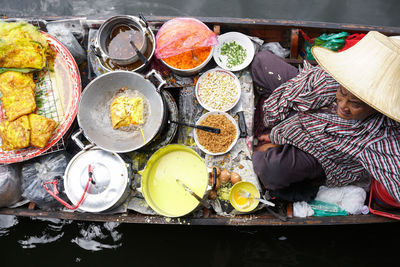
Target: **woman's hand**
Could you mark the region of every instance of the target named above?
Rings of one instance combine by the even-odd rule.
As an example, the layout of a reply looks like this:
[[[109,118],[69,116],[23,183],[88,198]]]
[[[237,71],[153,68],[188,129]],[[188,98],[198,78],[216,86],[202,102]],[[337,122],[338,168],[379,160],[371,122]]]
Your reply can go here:
[[[261,135],[257,138],[259,141],[263,141],[267,143],[271,143],[270,135],[269,131],[268,133],[265,133]]]
[[[253,150],[258,151],[265,152],[269,149],[273,147],[278,147],[281,145],[271,144],[273,143],[269,143],[265,144],[258,146]]]

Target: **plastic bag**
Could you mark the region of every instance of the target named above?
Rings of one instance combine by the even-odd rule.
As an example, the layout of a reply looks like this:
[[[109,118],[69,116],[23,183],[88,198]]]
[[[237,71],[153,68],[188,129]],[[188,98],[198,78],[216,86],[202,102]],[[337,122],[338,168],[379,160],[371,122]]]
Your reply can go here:
[[[308,203],[304,201],[300,201],[302,202],[294,202],[293,205],[293,216],[298,217],[305,218],[305,217],[314,215],[314,211]]]
[[[195,49],[217,45],[217,37],[215,33],[208,28],[205,24],[198,20],[193,18],[175,18],[168,21],[158,30],[156,37],[156,49],[155,53],[158,58],[165,58],[173,56]]]
[[[366,199],[366,193],[364,189],[360,187],[352,185],[340,187],[335,187],[329,188],[325,186],[321,186],[319,190],[315,199],[321,201],[332,203],[337,205],[346,211],[351,214],[361,214],[364,203]]]
[[[331,203],[315,200],[312,201],[308,203],[310,205],[314,212],[314,216],[320,216],[318,217],[325,216],[346,216],[347,212],[339,207],[340,206]]]
[[[304,45],[306,59],[311,60],[315,60],[311,52],[312,45],[313,46],[319,46],[327,48],[333,51],[337,51],[343,47],[345,43],[345,39],[350,35],[346,32],[335,33],[327,34],[325,33],[316,38],[312,39],[307,36],[302,30],[301,32],[302,35],[305,40]]]
[[[49,22],[46,27],[49,33],[63,43],[63,45],[67,47],[68,51],[71,53],[75,60],[78,65],[79,65],[85,61],[86,57],[86,53],[75,37],[67,26],[67,25],[60,22]]]
[[[56,179],[60,180],[58,183],[58,189],[60,193],[59,197],[66,197],[62,193],[64,192],[63,183],[61,180],[64,175],[65,170],[68,164],[70,157],[67,153],[63,152],[59,153],[54,153],[41,157],[37,160],[31,161],[23,165],[21,173],[22,181],[22,196],[30,201],[35,203],[39,208],[46,210],[59,209],[63,207],[60,203],[51,196],[43,187],[44,182],[52,181]]]
[[[18,174],[17,166],[13,165],[5,165],[0,167],[0,207],[7,207],[12,205],[16,203],[21,197],[21,178],[19,172]]]
[[[289,50],[282,47],[279,42],[269,42],[269,43],[262,45],[261,49],[260,49],[261,51],[266,50],[270,51],[274,54],[282,58],[283,58],[287,57],[290,53],[290,51]]]

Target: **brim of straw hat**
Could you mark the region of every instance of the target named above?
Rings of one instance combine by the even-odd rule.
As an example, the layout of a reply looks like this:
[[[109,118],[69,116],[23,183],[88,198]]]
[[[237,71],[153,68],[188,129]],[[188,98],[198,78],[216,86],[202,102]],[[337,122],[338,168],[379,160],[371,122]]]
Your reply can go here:
[[[375,31],[371,31],[355,45],[344,51],[340,52],[335,52],[325,48],[316,46],[312,47],[312,53],[318,64],[334,78],[339,83],[361,100],[380,112],[393,119],[400,122],[400,40],[390,38]]]

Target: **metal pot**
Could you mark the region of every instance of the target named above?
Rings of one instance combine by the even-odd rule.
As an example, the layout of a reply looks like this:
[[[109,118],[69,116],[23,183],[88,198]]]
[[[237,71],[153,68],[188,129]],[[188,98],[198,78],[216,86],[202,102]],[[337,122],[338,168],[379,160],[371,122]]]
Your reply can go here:
[[[208,185],[208,171],[203,159],[192,149],[184,145],[174,144],[170,144],[156,151],[149,159],[142,173],[141,182],[141,188],[137,188],[143,195],[148,205],[156,212],[161,215],[169,217],[178,217],[186,215],[193,211],[199,206],[200,202],[204,203],[204,199],[212,186]],[[185,187],[186,186],[201,198],[196,200],[196,197],[190,194]],[[185,186],[183,186],[177,180],[178,178]]]
[[[97,147],[87,150],[83,150],[74,156],[68,165],[64,175],[64,186],[67,197],[74,205],[78,204],[84,195],[84,199],[79,206],[80,210],[88,212],[103,212],[117,207],[125,201],[131,191],[130,189],[131,177],[130,166],[116,153],[105,151]],[[90,164],[93,177],[93,181],[88,190],[86,192],[85,188],[88,183],[89,174],[87,169]]]
[[[115,28],[119,26],[126,26],[132,29],[137,29],[139,35],[141,35],[141,41],[140,45],[136,45],[141,53],[145,53],[147,46],[146,35],[147,29],[145,28],[145,24],[140,18],[132,16],[115,16],[106,20],[100,27],[97,33],[95,44],[96,49],[99,51],[101,56],[104,60],[109,59],[115,63],[121,65],[127,65],[139,60],[138,56],[136,53],[132,56],[127,58],[120,58],[112,57],[109,52],[107,47],[107,43],[109,42]]]
[[[100,65],[104,71],[112,71],[119,70],[138,71],[143,70],[149,63],[154,54],[155,50],[155,38],[154,34],[148,25],[146,20],[142,15],[140,18],[132,16],[116,16],[109,19],[103,23],[100,27],[95,39],[94,44],[90,47],[99,60]],[[106,52],[105,43],[107,36],[109,36],[113,27],[120,24],[138,25],[142,29],[144,33],[145,45],[140,50],[147,60],[147,63],[143,63],[136,55],[133,59],[127,61],[123,59],[124,60],[115,59],[108,56]]]
[[[89,146],[97,146],[105,150],[118,153],[124,153],[136,150],[142,147],[152,140],[159,132],[162,127],[165,123],[166,115],[166,109],[160,90],[166,83],[156,71],[152,70],[144,77],[138,73],[126,71],[116,71],[107,73],[100,76],[95,79],[87,85],[81,96],[78,108],[78,113],[77,117],[80,130],[71,137],[82,149],[85,147],[79,139],[79,135],[83,133],[87,140],[91,143]],[[144,125],[142,126],[143,136],[139,130],[134,132],[118,130],[113,129],[110,116],[110,108],[111,100],[116,93],[123,87],[130,89],[136,90],[140,93],[147,99],[149,106],[149,115]],[[159,84],[157,88],[147,79],[153,75],[158,80]]]

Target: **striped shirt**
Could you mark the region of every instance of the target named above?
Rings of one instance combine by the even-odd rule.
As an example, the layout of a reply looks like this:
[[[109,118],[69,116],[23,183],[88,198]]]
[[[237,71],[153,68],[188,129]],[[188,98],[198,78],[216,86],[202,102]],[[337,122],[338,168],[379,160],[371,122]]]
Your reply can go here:
[[[362,121],[341,119],[336,113],[336,92],[339,85],[334,79],[319,66],[313,67],[306,61],[303,69],[299,74],[276,89],[265,102],[263,108],[265,117],[264,122],[267,127],[273,127],[271,131],[271,142],[275,144],[290,144],[314,156],[322,166],[327,177],[327,186],[342,186],[357,181],[362,177],[369,174],[385,186],[388,191],[396,200],[400,202],[400,123],[395,121],[380,113],[375,114]],[[297,111],[297,114],[288,118],[289,113],[293,110]]]

